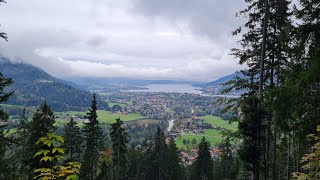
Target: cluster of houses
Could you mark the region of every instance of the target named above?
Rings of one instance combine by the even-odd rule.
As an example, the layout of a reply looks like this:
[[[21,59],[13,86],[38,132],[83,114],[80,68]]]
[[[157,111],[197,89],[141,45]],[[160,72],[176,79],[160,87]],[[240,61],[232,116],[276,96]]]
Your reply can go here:
[[[192,148],[189,153],[186,152],[182,150],[181,152],[180,150],[180,156],[182,160],[182,163],[186,165],[191,165],[196,159],[198,155],[197,152],[198,154],[198,149],[194,148]],[[210,149],[210,153],[212,158],[217,158],[221,155],[221,151],[218,147],[214,147]]]
[[[204,129],[211,128],[212,128],[210,124],[209,126],[208,124],[203,122],[203,119],[200,118],[196,116],[192,116],[191,119],[182,119],[178,125],[176,125],[174,129],[169,133],[169,137],[173,138],[174,139],[178,138],[183,132],[188,132],[193,134],[197,134],[204,133]]]

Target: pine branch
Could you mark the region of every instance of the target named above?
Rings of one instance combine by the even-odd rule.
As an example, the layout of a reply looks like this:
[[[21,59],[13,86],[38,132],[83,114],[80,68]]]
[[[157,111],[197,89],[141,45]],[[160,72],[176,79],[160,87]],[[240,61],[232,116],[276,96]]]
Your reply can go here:
[[[6,33],[0,32],[0,38],[2,38],[6,41],[8,41],[8,38]]]

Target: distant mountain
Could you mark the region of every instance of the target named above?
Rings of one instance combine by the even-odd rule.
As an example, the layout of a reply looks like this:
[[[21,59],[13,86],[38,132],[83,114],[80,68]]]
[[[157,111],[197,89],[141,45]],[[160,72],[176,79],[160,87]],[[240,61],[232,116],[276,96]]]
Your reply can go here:
[[[31,65],[19,62],[12,62],[6,58],[0,57],[0,71],[5,77],[9,77],[13,79],[14,83],[10,86],[8,90],[14,91],[14,96],[11,97],[7,103],[10,104],[24,106],[39,106],[42,102],[46,101],[55,111],[76,110],[86,110],[91,104],[92,94],[79,88],[76,84],[56,78],[50,75],[41,69]],[[104,103],[98,99],[98,107],[102,108],[106,107]]]
[[[211,87],[218,86],[229,81],[238,76],[242,77],[242,74],[237,73],[233,73],[233,74],[228,75],[220,78],[214,81],[202,84],[193,84],[193,86],[205,88],[206,87]]]
[[[185,81],[165,80],[146,80],[140,79],[120,78],[108,78],[80,77],[67,77],[63,79],[65,79],[68,81],[74,82],[83,88],[90,90],[104,89],[114,87],[118,88],[121,87],[145,86],[152,84],[193,84],[197,82],[189,81]]]

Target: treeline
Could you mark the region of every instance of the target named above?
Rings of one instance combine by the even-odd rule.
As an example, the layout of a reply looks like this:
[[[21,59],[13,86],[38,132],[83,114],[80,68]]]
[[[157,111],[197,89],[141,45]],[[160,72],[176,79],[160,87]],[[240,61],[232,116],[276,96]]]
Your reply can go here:
[[[320,124],[320,6],[320,0],[301,0],[296,2],[288,0],[252,0],[246,1],[247,7],[238,14],[248,20],[232,34],[243,36],[239,42],[240,48],[232,49],[232,54],[239,59],[239,63],[245,65],[247,69],[240,71],[245,77],[238,77],[226,84],[229,88],[225,92],[235,89],[245,90],[240,99],[228,100],[229,105],[228,110],[240,115],[233,119],[239,123],[238,132],[232,135],[242,140],[238,153],[240,158],[244,163],[245,169],[252,179],[291,179],[293,172],[300,171],[308,173],[304,179],[320,179],[319,170],[319,155],[315,156],[312,163],[308,164],[309,168],[306,172],[305,160],[300,161],[304,154],[314,151],[311,147],[313,142],[307,140],[307,134],[316,134],[316,126]]]

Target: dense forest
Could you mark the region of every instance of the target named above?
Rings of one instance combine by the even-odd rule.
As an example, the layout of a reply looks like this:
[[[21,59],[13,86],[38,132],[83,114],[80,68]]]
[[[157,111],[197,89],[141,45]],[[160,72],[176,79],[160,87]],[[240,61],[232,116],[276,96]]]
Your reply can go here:
[[[48,104],[43,102],[32,116],[28,117],[24,111],[21,115],[17,132],[10,134],[6,129],[7,112],[0,110],[0,179],[82,179],[86,180],[97,179],[148,179],[152,180],[201,179],[275,179],[320,179],[320,0],[300,0],[295,4],[289,0],[245,0],[248,6],[237,15],[246,19],[245,24],[234,31],[233,35],[241,38],[239,42],[240,47],[231,50],[233,54],[245,68],[240,73],[244,76],[234,78],[226,84],[225,94],[235,89],[244,91],[240,98],[230,99],[221,98],[218,102],[229,104],[221,111],[234,114],[231,121],[238,122],[238,130],[234,132],[224,131],[224,140],[220,146],[221,154],[217,157],[212,157],[209,151],[210,145],[203,136],[198,148],[198,155],[194,163],[189,166],[182,164],[179,152],[173,139],[167,139],[162,128],[154,126],[154,136],[141,144],[129,143],[130,138],[128,134],[134,127],[125,127],[120,119],[109,126],[102,126],[97,115],[97,99],[94,94],[86,118],[89,120],[80,127],[72,118],[60,133],[55,125],[55,118],[52,110]],[[16,96],[9,90],[15,80],[0,74],[0,103],[4,103]],[[7,39],[6,33],[1,32],[0,37]],[[235,139],[240,140],[241,144],[234,144]]]

